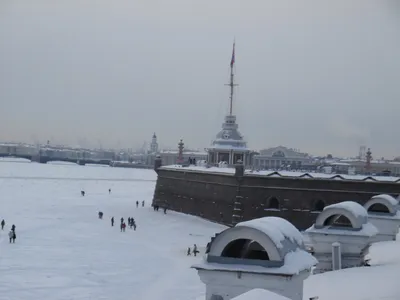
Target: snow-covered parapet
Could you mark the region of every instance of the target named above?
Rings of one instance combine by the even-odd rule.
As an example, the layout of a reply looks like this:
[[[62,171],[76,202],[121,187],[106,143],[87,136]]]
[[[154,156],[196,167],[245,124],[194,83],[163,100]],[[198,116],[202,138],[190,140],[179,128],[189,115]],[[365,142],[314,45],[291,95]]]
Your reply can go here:
[[[228,300],[254,289],[258,288],[265,289],[294,300],[301,300],[303,296],[303,282],[309,275],[312,267],[317,264],[316,259],[305,250],[302,234],[290,223],[282,218],[274,217],[267,217],[239,223],[234,227],[228,229],[218,234],[212,242],[207,253],[204,257],[202,262],[192,267],[198,270],[200,278],[206,285],[206,300],[210,300],[219,295],[224,300]]]
[[[305,233],[307,242],[309,241],[312,252],[319,262],[314,272],[322,272],[332,270],[332,244],[336,242],[340,244],[342,256],[342,267],[345,268],[360,266],[364,264],[365,256],[374,237],[378,234],[378,230],[373,224],[369,222],[367,210],[361,205],[355,202],[347,201],[327,206],[326,206],[318,216],[314,225],[307,229]]]
[[[364,206],[368,213],[369,219],[372,224],[375,225],[379,232],[374,238],[373,242],[387,241],[391,241],[396,240],[396,237],[399,231],[400,221],[400,213],[398,210],[399,204],[398,200],[391,196],[386,194],[382,194],[373,197],[366,202]]]

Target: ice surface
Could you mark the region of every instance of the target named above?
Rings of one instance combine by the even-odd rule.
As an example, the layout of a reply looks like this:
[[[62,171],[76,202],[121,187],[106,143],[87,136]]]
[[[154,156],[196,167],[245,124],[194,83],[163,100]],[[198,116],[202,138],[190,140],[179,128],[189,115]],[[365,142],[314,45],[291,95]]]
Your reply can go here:
[[[289,222],[281,218],[275,217],[264,217],[262,218],[254,219],[252,220],[238,223],[236,226],[244,226],[256,229],[261,231],[268,235],[278,248],[281,248],[282,246],[281,242],[287,238],[301,247],[304,245],[303,237],[299,230]]]
[[[201,261],[201,257],[186,257],[186,248],[196,242],[203,255],[205,245],[216,232],[222,231],[225,227],[193,217],[173,212],[155,212],[148,206],[153,194],[156,174],[150,170],[123,169],[102,167],[47,165],[32,163],[11,163],[0,162],[0,218],[6,218],[6,231],[0,233],[0,300],[25,300],[30,299],[53,300],[90,300],[94,299],[109,300],[195,300],[205,294],[205,287],[199,279],[196,271],[189,267],[193,264]],[[400,270],[400,241],[374,243],[370,249],[371,267],[349,269],[310,276],[305,282],[304,300],[317,295],[322,300],[350,299],[355,300],[400,300],[400,286],[397,281]],[[109,225],[110,215],[115,215],[117,225],[120,217],[134,216],[138,226],[136,233],[129,229],[124,234]],[[7,231],[13,222],[17,227],[17,243],[11,246],[6,239]],[[146,207],[135,209],[135,200],[146,200]],[[96,213],[101,209],[104,213],[104,220],[99,220]],[[80,189],[88,192],[85,197],[80,197]],[[112,194],[108,195],[108,188],[112,188]]]
[[[186,257],[187,247],[196,243],[203,254],[204,247],[214,234],[226,228],[201,219],[169,211],[164,215],[162,211],[154,212],[150,205],[154,190],[156,174],[153,170],[120,169],[114,168],[60,165],[26,164],[27,168],[20,170],[20,164],[1,164],[1,174],[6,175],[8,167],[11,178],[0,178],[0,219],[5,218],[7,223],[6,230],[0,233],[0,300],[25,300],[30,299],[53,300],[97,299],[124,300],[130,299],[141,300],[173,299],[180,300],[192,299],[204,293],[204,288],[195,271],[189,267],[202,257]],[[126,219],[130,216],[135,218],[138,227],[136,232],[130,229],[123,233],[118,229],[119,220],[122,216]],[[7,238],[8,231],[13,222],[16,226],[17,238],[16,244],[9,244]],[[145,200],[146,208],[136,208],[135,200]],[[115,216],[116,227],[110,227],[110,216]],[[97,214],[101,210],[104,214],[103,220],[99,220]],[[81,189],[86,191],[85,198],[80,195]],[[26,179],[28,175],[40,179]],[[57,179],[51,179],[52,174]],[[111,194],[107,193],[111,187]]]

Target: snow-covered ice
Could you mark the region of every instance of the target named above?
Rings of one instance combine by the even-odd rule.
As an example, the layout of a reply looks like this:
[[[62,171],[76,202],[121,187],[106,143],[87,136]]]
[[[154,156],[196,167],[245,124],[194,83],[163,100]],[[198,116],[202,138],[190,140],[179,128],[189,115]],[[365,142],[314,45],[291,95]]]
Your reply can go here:
[[[225,227],[194,217],[172,212],[154,212],[150,205],[154,190],[156,175],[152,170],[122,169],[117,168],[55,164],[45,165],[32,163],[0,162],[0,218],[7,220],[6,230],[0,233],[0,300],[40,299],[45,300],[95,299],[126,300],[196,300],[206,292],[196,272],[189,266],[201,261],[201,257],[186,257],[186,248],[196,243],[203,254],[206,244],[215,233],[225,229]],[[400,286],[397,281],[400,270],[400,241],[375,243],[370,249],[372,267],[356,268],[310,276],[305,282],[305,299],[316,295],[321,300],[351,299],[356,300],[400,300]],[[134,217],[138,226],[137,231],[129,229],[124,233],[120,232],[118,226],[111,228],[110,216],[115,216],[117,226],[120,218]],[[16,225],[17,239],[16,244],[8,244],[7,233],[12,223]],[[135,201],[146,200],[146,208],[136,208]],[[99,220],[97,214],[99,210],[104,212],[104,220]],[[81,189],[87,191],[84,198],[80,194]],[[109,187],[113,192],[108,194]]]

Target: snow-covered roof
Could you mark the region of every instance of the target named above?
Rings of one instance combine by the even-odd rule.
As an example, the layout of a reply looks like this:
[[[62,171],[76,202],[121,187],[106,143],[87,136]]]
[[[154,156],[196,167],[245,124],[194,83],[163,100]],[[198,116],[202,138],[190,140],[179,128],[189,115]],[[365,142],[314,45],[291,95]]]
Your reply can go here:
[[[315,259],[312,255],[305,251],[304,243],[302,234],[290,223],[284,219],[276,217],[265,217],[259,219],[238,223],[235,227],[227,229],[217,235],[212,242],[208,253],[204,258],[203,263],[193,266],[195,268],[209,270],[242,271],[257,273],[266,273],[279,274],[291,276],[309,269],[317,263]],[[225,257],[224,253],[230,250],[234,242],[248,240],[250,244],[238,244],[238,246],[244,248],[239,253],[247,252],[255,242],[258,248],[262,248],[266,253],[268,258],[252,260],[241,256],[235,257],[227,256]]]
[[[232,299],[233,300],[267,300],[265,299],[272,300],[290,300],[289,298],[279,295],[268,290],[262,289],[254,289],[247,292]]]
[[[314,179],[337,180],[366,181],[387,182],[400,183],[400,177],[384,176],[373,176],[361,175],[331,174],[308,172],[286,171],[273,171],[269,170],[265,171],[249,170],[245,170],[245,175],[269,177],[291,177],[307,179]],[[212,167],[208,168],[203,166],[189,166],[184,168],[186,172],[187,171],[210,173],[224,173],[228,175],[231,175],[235,173],[235,168],[226,168]],[[176,169],[181,169],[181,166],[175,165],[167,165],[160,168],[173,170]]]
[[[374,196],[370,199],[383,199],[389,203],[394,206],[397,206],[399,203],[399,201],[390,195],[386,194],[380,194],[375,196]]]
[[[293,243],[297,244],[298,247],[304,247],[304,243],[303,236],[295,226],[286,220],[282,218],[276,217],[265,217],[261,218],[255,219],[249,221],[241,222],[236,225],[236,227],[242,226],[256,229],[261,231],[269,236],[275,244],[277,248],[283,248],[282,243],[285,239],[289,239]]]
[[[341,234],[346,235],[369,236],[373,236],[378,232],[375,226],[368,222],[368,212],[363,206],[356,202],[350,201],[343,202],[327,206],[323,210],[318,216],[316,220],[314,225],[307,229],[306,232],[310,232],[326,234]],[[341,216],[347,218],[351,224],[351,228],[344,228],[340,226],[336,226],[331,224],[327,224],[327,221]]]
[[[324,207],[324,211],[328,211],[331,209],[343,209],[352,213],[359,221],[364,223],[367,219],[368,218],[368,214],[365,208],[360,204],[356,202],[352,201],[345,201],[338,203],[334,204]]]
[[[366,202],[364,206],[367,211],[369,214],[378,215],[389,215],[396,216],[398,212],[398,208],[399,204],[398,200],[389,195],[385,194],[381,194],[381,195],[374,196],[369,200]],[[387,210],[387,212],[378,211],[374,211],[374,205],[375,205],[378,204],[385,206]]]
[[[217,271],[228,271],[235,272],[239,271],[244,272],[262,274],[271,274],[291,276],[296,275],[305,270],[309,270],[319,262],[309,253],[303,250],[298,249],[288,253],[285,257],[283,266],[274,268],[267,268],[262,266],[252,265],[230,264],[206,263],[205,260],[207,258],[207,254],[203,259],[203,262],[198,264],[193,265],[192,268],[204,270]]]
[[[309,233],[316,233],[325,235],[336,234],[334,235],[356,236],[364,236],[371,237],[375,236],[379,231],[373,224],[369,223],[363,225],[361,230],[354,231],[352,230],[347,230],[343,228],[339,229],[340,228],[332,228],[328,226],[322,227],[323,228],[318,228],[317,229],[315,225],[313,225],[304,232]]]

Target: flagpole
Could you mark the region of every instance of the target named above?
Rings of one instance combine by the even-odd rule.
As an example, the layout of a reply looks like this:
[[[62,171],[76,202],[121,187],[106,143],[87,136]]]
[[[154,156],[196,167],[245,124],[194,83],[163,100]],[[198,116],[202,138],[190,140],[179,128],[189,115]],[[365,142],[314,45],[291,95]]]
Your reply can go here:
[[[238,85],[234,83],[234,75],[233,68],[235,61],[235,42],[234,40],[233,45],[232,56],[230,66],[230,82],[231,83],[227,84],[230,88],[230,104],[229,115],[232,115],[233,111],[233,101],[234,87]]]

